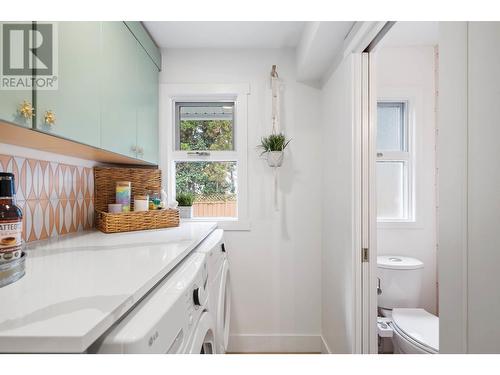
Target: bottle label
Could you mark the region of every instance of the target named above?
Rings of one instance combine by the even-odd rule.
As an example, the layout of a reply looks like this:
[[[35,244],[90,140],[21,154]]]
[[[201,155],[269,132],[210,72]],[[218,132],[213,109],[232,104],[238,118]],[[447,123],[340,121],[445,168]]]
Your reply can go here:
[[[0,251],[7,251],[11,248],[14,248],[22,245],[22,221],[18,221],[14,221],[0,222]]]

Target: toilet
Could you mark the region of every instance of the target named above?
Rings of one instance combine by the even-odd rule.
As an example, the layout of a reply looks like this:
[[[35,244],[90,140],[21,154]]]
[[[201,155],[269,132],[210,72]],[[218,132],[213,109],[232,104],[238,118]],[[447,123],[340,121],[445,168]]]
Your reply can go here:
[[[439,350],[439,318],[419,307],[424,264],[420,260],[410,257],[386,255],[377,257],[378,279],[379,285],[378,294],[378,304],[380,315],[385,318],[392,329],[392,340],[395,354],[437,354]]]

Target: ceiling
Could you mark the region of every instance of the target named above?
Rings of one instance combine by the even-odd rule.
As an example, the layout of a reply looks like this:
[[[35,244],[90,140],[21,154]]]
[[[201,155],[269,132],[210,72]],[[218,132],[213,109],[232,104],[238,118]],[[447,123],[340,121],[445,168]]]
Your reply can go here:
[[[439,22],[417,21],[398,21],[388,32],[381,42],[381,46],[390,47],[415,46],[434,45],[438,45],[438,38]]]
[[[273,48],[296,47],[300,40],[306,22],[254,21],[240,22],[196,21],[198,22],[150,21],[143,23],[160,48]]]

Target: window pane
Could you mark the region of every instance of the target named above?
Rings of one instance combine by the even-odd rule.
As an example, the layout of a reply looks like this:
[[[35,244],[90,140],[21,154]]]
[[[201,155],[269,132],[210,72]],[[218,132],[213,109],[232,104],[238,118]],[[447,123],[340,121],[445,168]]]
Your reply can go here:
[[[387,220],[392,219],[403,220],[408,219],[407,215],[408,209],[408,196],[407,192],[408,182],[407,164],[403,161],[378,161],[377,165],[377,215],[378,219]]]
[[[176,114],[177,150],[202,150],[225,151],[234,150],[234,103],[230,102],[220,102],[216,103],[176,103]]]
[[[237,164],[235,161],[223,162],[206,162],[196,161],[194,162],[176,162],[176,193],[183,192],[192,192],[195,196],[195,202],[193,205],[194,217],[237,217]]]
[[[377,150],[382,151],[406,151],[406,144],[405,140],[406,134],[406,122],[405,120],[406,102],[379,102],[377,106]]]

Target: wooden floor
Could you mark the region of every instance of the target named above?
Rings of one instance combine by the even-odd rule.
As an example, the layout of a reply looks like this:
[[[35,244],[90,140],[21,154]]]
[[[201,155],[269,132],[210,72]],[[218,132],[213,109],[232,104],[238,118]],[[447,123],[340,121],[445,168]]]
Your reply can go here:
[[[319,354],[323,354],[320,352],[227,352],[226,354],[232,355],[233,354],[241,355],[246,354],[266,355],[283,355],[287,354],[296,355],[310,355],[315,354],[313,355]]]

